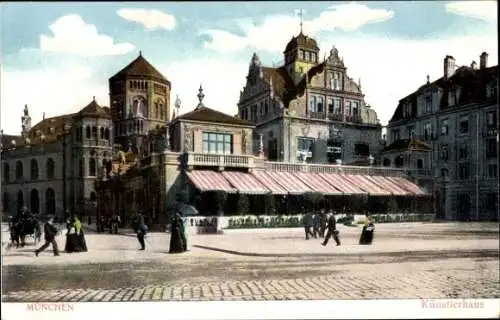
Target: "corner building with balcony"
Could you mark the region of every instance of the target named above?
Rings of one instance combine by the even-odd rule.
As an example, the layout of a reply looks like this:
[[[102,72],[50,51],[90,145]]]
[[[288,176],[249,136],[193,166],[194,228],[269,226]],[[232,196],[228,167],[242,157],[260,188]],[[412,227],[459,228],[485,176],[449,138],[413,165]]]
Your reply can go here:
[[[376,112],[365,103],[360,80],[356,82],[347,75],[347,69],[335,46],[330,51],[328,57],[320,58],[320,50],[315,40],[301,33],[291,39],[284,50],[284,64],[278,68],[264,67],[255,52],[251,59],[246,84],[241,92],[238,107],[238,116],[255,124],[254,141],[262,139],[264,143],[264,151],[269,161],[301,162],[305,159],[309,163],[321,163],[366,164],[370,156],[377,157],[381,147],[381,127]]]
[[[474,60],[469,66],[457,66],[453,56],[445,56],[443,63],[443,76],[432,82],[427,76],[427,83],[400,101],[387,127],[388,146],[382,151],[382,162],[384,166],[411,169],[415,180],[433,194],[435,210],[438,218],[454,220],[498,220],[498,170],[499,166],[498,147],[498,66],[488,67],[488,54],[484,52],[479,57],[479,67]]]

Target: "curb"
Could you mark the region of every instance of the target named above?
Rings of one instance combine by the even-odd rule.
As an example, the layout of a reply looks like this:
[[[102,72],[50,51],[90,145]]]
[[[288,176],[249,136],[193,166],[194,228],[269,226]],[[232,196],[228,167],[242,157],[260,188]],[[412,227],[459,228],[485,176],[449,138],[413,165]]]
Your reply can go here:
[[[264,253],[244,252],[200,245],[193,245],[193,247],[235,255],[254,257],[350,257],[373,256],[385,257],[402,256],[413,256],[417,255],[432,256],[438,255],[443,258],[459,254],[466,257],[498,257],[499,253],[498,249],[480,249],[463,251],[459,249],[449,250],[431,250],[409,251],[378,252],[358,253]]]

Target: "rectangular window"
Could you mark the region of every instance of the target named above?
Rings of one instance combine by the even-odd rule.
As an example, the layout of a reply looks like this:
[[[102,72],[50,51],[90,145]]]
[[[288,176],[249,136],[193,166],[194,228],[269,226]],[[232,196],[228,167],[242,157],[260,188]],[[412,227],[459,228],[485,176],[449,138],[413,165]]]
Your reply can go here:
[[[486,158],[490,159],[498,157],[497,156],[497,144],[496,139],[486,139]]]
[[[449,131],[449,128],[448,119],[445,119],[441,121],[441,135],[443,136],[447,136]]]
[[[431,140],[432,138],[432,124],[430,123],[426,123],[424,126],[424,139],[427,140]]]
[[[408,126],[407,128],[408,136],[411,140],[415,135],[415,127],[413,126]]]
[[[459,160],[462,160],[467,158],[468,156],[468,151],[467,144],[465,143],[461,143],[459,147]]]
[[[459,132],[463,134],[465,134],[469,132],[469,116],[465,115],[464,116],[460,116],[459,123]]]
[[[203,152],[206,153],[229,154],[232,154],[232,135],[233,134],[204,132],[203,135]]]
[[[459,174],[459,178],[460,180],[464,180],[469,179],[469,165],[467,164],[461,164],[460,163],[458,172]]]
[[[333,84],[333,89],[336,90],[340,90],[340,74],[336,72],[334,73]]]
[[[351,101],[349,100],[347,100],[345,101],[346,107],[345,111],[347,116],[350,116],[352,111],[351,108]]]
[[[448,152],[448,145],[443,145],[441,146],[440,155],[440,159],[443,160],[448,160],[449,155]]]
[[[307,51],[305,51],[305,56],[304,56],[306,61],[309,61],[310,59],[310,53]]]
[[[488,177],[491,178],[497,178],[498,176],[497,164],[489,164],[488,167]]]
[[[311,53],[311,58],[312,62],[316,62],[316,53]]]
[[[317,112],[316,111],[316,96],[312,95],[310,96],[309,97],[309,114]]]
[[[427,113],[431,113],[432,111],[432,97],[433,96],[429,95],[427,97],[426,95],[425,102],[425,112]]]
[[[300,151],[306,151],[311,152],[313,151],[314,139],[315,138],[303,137],[298,137],[297,140],[297,150]]]
[[[303,50],[299,50],[299,59],[302,60],[304,59],[304,51]]]
[[[322,96],[317,96],[316,101],[316,112],[320,113],[324,113],[324,97]]]
[[[358,115],[359,109],[359,102],[355,101],[353,101],[352,104],[352,115],[354,116],[358,116],[359,114]]]
[[[334,98],[333,102],[334,104],[334,113],[337,114],[342,114],[341,109],[341,99],[339,98]]]
[[[329,114],[333,114],[334,112],[334,99],[330,97],[328,97],[327,100],[327,104],[328,112]]]
[[[398,130],[393,130],[392,133],[392,142],[396,142],[394,141],[400,140],[400,131]]]

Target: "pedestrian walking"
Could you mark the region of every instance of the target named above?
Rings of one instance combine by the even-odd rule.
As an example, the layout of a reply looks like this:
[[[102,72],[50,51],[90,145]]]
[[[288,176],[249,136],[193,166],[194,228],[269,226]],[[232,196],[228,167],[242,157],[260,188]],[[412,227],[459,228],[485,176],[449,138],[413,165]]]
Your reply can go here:
[[[142,213],[140,211],[136,216],[135,227],[135,231],[137,235],[137,238],[141,247],[139,250],[145,250],[145,242],[144,238],[147,232],[147,228],[144,221],[144,217]]]
[[[331,213],[328,218],[327,227],[327,231],[326,235],[322,244],[324,246],[326,246],[331,236],[334,240],[335,241],[337,246],[340,246],[341,244],[339,237],[339,232],[336,228],[336,220],[335,213]]]
[[[53,217],[50,217],[48,221],[45,223],[44,228],[44,235],[45,243],[40,248],[35,251],[35,255],[38,256],[40,252],[44,251],[48,246],[52,244],[52,245],[54,256],[59,256],[59,252],[57,243],[55,238],[58,232],[59,232],[57,228],[53,225]]]
[[[365,223],[363,227],[359,242],[360,245],[371,245],[373,241],[374,231],[375,228],[371,218],[371,215],[367,213],[365,216],[366,216],[365,221]]]
[[[324,209],[321,209],[320,213],[319,222],[320,226],[319,229],[319,233],[320,237],[324,238],[325,236],[326,227],[327,223],[327,216]]]
[[[320,212],[315,212],[313,218],[313,234],[314,238],[317,238],[319,234],[321,237],[320,232]]]
[[[314,224],[314,216],[312,212],[307,212],[307,214],[303,217],[303,221],[306,239],[307,240],[309,240],[310,236],[313,237],[314,237],[314,235],[311,230]]]

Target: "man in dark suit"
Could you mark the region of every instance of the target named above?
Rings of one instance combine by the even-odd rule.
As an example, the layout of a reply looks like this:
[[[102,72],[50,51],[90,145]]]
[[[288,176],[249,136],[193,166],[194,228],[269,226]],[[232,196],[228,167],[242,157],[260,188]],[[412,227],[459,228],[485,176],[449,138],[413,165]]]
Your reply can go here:
[[[144,217],[141,212],[139,212],[136,217],[135,226],[135,231],[137,234],[137,238],[141,246],[142,247],[138,250],[145,250],[145,240],[144,238],[147,232],[147,228],[145,224]]]
[[[330,237],[332,237],[335,241],[337,246],[340,246],[341,243],[338,235],[339,233],[337,229],[336,228],[336,220],[335,213],[331,213],[328,218],[327,225],[327,233],[322,244],[324,246],[326,246],[328,242]]]
[[[53,219],[52,217],[45,223],[44,228],[44,232],[45,244],[35,251],[35,255],[38,256],[40,252],[44,251],[50,244],[52,244],[53,252],[54,252],[54,256],[59,256],[59,252],[57,243],[55,239],[56,236],[58,232],[58,230],[53,224]]]

